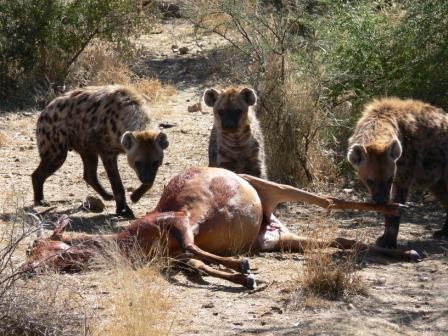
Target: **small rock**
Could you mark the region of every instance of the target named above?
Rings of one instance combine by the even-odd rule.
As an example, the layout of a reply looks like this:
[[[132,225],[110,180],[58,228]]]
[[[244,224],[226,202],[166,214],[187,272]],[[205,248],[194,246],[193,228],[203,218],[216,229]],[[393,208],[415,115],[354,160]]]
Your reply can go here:
[[[134,188],[132,187],[127,187],[126,191],[127,189],[127,192],[133,192],[134,190]]]
[[[179,53],[180,55],[184,55],[188,53],[189,52],[189,48],[187,47],[182,47],[180,48],[179,49]]]
[[[98,198],[94,196],[87,196],[85,201],[83,202],[82,207],[84,209],[91,212],[97,213],[101,213],[105,208],[105,206],[101,199]]]
[[[172,47],[171,48],[172,50],[180,48],[175,44],[174,44],[170,46]]]
[[[202,111],[202,106],[200,102],[197,103],[192,105],[189,105],[187,109],[189,113],[190,112],[195,112]]]
[[[209,303],[202,305],[202,308],[214,308],[214,304],[212,303]]]
[[[15,158],[14,162],[20,162],[20,159],[19,158]]]

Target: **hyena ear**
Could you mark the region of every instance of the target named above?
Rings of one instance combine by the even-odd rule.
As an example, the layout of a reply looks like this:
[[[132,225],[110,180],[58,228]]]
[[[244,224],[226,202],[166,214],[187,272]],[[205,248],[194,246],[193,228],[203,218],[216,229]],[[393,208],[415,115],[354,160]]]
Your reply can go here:
[[[396,138],[395,138],[390,145],[388,151],[389,158],[393,160],[395,162],[401,157],[402,153],[402,147],[400,141]]]
[[[132,132],[128,131],[127,131],[122,135],[121,139],[121,143],[123,147],[127,153],[131,152],[138,146],[138,142]]]
[[[355,169],[361,165],[363,161],[367,159],[367,154],[366,150],[364,146],[359,144],[353,144],[349,149],[348,151],[347,158],[350,163]]]
[[[162,132],[160,132],[156,139],[156,141],[160,146],[163,150],[167,148],[169,146],[169,142],[166,134]]]
[[[240,97],[246,102],[248,106],[254,106],[257,100],[257,97],[254,90],[253,90],[249,88],[243,88],[240,93]]]
[[[214,89],[208,89],[204,92],[203,99],[204,101],[207,106],[212,107],[214,106],[219,96],[219,92]]]

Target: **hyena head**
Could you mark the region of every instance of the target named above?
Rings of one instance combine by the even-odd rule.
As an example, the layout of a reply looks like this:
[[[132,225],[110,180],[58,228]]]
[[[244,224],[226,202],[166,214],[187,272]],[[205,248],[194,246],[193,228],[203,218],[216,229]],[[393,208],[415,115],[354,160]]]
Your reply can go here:
[[[347,156],[348,160],[357,172],[360,179],[369,191],[374,202],[379,203],[387,203],[390,199],[391,189],[397,168],[396,164],[402,153],[402,147],[399,140],[395,138],[388,145],[372,145],[364,146],[360,144],[353,144],[349,149]]]
[[[152,184],[156,176],[159,167],[163,161],[164,154],[163,150],[167,148],[169,144],[166,134],[159,131],[147,130],[142,131],[136,131],[132,132],[128,131],[123,134],[121,139],[121,143],[127,155],[128,162],[131,168],[133,168],[141,182],[145,184]]]
[[[235,88],[231,88],[220,93],[214,89],[207,89],[204,94],[204,101],[206,105],[213,108],[215,124],[222,129],[227,131],[234,132],[242,128],[249,123],[248,115],[249,107],[255,105],[257,97],[253,90],[249,88],[244,88],[240,90]]]

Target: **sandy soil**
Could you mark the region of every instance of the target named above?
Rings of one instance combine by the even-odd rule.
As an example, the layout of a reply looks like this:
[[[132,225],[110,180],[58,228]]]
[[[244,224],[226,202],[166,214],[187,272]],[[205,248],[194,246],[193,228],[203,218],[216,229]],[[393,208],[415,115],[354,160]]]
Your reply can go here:
[[[411,207],[404,216],[399,236],[399,243],[413,248],[425,254],[424,262],[416,264],[392,261],[384,258],[366,256],[359,262],[357,271],[364,279],[368,294],[349,297],[335,301],[317,299],[313,302],[306,298],[295,282],[306,259],[300,254],[287,255],[278,253],[257,255],[250,257],[262,290],[251,292],[226,282],[208,277],[192,277],[181,272],[173,274],[166,282],[170,297],[176,301],[173,333],[185,335],[232,335],[236,334],[289,335],[445,335],[448,331],[448,242],[432,240],[431,233],[444,222],[444,214],[440,206],[430,197],[422,195],[411,200]],[[154,129],[160,123],[171,123],[177,126],[165,130],[170,141],[165,160],[152,190],[137,204],[130,204],[136,215],[142,215],[155,206],[161,191],[171,177],[185,168],[196,165],[207,165],[207,143],[212,124],[212,116],[209,110],[191,113],[187,111],[187,106],[198,102],[205,86],[220,85],[213,72],[214,56],[213,49],[222,42],[211,36],[202,36],[199,46],[191,34],[191,28],[180,20],[160,25],[160,33],[143,37],[140,42],[148,48],[147,59],[139,67],[139,71],[158,77],[165,84],[172,84],[176,89],[176,93],[154,104]],[[32,211],[32,189],[30,175],[39,162],[34,133],[38,112],[31,111],[0,112],[0,132],[6,135],[7,143],[0,148],[0,205],[4,206],[0,219],[0,228],[11,226],[16,208]],[[129,222],[112,216],[115,210],[114,202],[106,202],[106,210],[101,215],[82,212],[78,207],[87,195],[95,195],[82,179],[82,165],[79,155],[71,151],[64,166],[45,183],[45,198],[57,207],[44,216],[49,223],[61,213],[68,213],[73,221],[71,231],[93,233],[109,230]],[[295,232],[308,231],[323,223],[339,226],[339,234],[372,242],[384,230],[380,215],[360,213],[334,213],[328,216],[317,208],[300,204],[288,204],[276,212]],[[133,172],[121,156],[119,164],[125,188],[137,187],[139,183]],[[327,192],[343,197],[360,200],[364,194],[362,189],[347,192],[341,191],[347,186],[329,186]],[[91,288],[88,282],[96,276],[94,271],[78,275],[78,282],[94,295],[108,295]],[[189,47],[187,55],[180,55],[172,45]],[[100,166],[100,175],[104,185],[109,186],[104,171]],[[14,260],[20,262],[25,256],[20,252]],[[35,207],[34,211],[43,211],[44,207]]]

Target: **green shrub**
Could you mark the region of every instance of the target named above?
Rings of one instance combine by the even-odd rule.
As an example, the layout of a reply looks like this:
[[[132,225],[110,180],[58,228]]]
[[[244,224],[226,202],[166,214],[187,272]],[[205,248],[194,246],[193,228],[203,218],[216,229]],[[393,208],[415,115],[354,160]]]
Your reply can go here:
[[[34,80],[61,83],[66,77],[70,67],[87,45],[95,38],[113,42],[119,47],[123,47],[130,42],[132,35],[141,32],[147,25],[147,16],[143,15],[141,1],[136,0],[0,0],[0,85],[3,89],[0,94],[8,95],[27,83]]]

